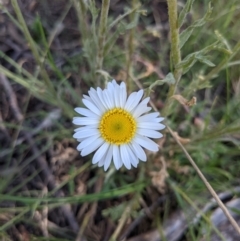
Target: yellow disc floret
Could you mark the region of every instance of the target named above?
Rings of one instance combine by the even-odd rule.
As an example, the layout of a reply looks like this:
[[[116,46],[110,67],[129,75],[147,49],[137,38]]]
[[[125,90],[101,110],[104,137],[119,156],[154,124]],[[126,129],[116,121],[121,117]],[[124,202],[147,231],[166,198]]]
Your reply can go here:
[[[104,113],[100,121],[99,128],[102,138],[107,142],[111,144],[119,145],[129,143],[135,135],[136,131],[137,124],[136,121],[132,115],[127,111],[123,109],[119,108],[114,108]]]

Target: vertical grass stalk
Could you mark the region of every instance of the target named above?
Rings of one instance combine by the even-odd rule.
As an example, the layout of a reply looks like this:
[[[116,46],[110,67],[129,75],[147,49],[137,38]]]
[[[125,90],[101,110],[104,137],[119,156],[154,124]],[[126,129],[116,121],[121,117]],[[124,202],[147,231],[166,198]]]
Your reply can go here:
[[[181,59],[181,55],[179,45],[179,32],[178,21],[177,4],[177,0],[167,0],[168,6],[169,23],[170,27],[171,43],[171,53],[172,61],[174,69],[174,76],[176,80],[176,82],[175,87],[176,87],[181,77],[181,71],[180,69],[176,69],[176,66],[180,63]],[[174,88],[173,95],[174,93],[176,88]]]
[[[177,0],[167,0],[170,30],[171,40],[171,57],[174,70],[174,77],[176,81],[176,83],[172,85],[170,85],[167,101],[164,109],[162,113],[167,116],[168,110],[172,101],[170,97],[175,94],[176,90],[182,74],[182,70],[180,68],[176,68],[176,67],[181,61],[181,54],[179,44],[179,30],[178,21],[177,4]]]
[[[135,27],[131,29],[129,33],[127,45],[126,63],[126,80],[127,90],[130,91],[131,89],[131,85],[132,67],[132,58],[134,51],[134,41]],[[133,11],[130,15],[130,20],[131,24],[134,20],[137,21],[138,19],[139,14],[137,11]],[[138,5],[138,0],[133,0],[132,3],[132,9],[134,9],[138,8],[139,4]]]
[[[102,2],[102,6],[101,11],[99,28],[98,37],[98,47],[96,63],[97,61],[97,66],[96,70],[101,70],[102,68],[103,61],[104,55],[103,57],[105,41],[107,30],[107,24],[108,14],[109,10],[110,0],[103,0]],[[98,86],[99,86],[103,87],[103,83],[100,83],[100,77],[98,77]]]

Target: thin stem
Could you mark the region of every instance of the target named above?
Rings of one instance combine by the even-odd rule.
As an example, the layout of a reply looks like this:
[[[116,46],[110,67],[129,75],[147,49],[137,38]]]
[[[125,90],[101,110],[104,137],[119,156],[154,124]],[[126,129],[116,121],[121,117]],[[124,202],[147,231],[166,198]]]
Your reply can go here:
[[[174,85],[170,85],[169,91],[168,94],[167,102],[163,111],[164,115],[167,116],[168,110],[170,108],[172,101],[171,96],[175,94],[179,82],[182,74],[182,69],[176,67],[181,61],[181,54],[179,46],[179,32],[178,21],[177,4],[177,0],[167,0],[168,6],[169,23],[170,27],[171,43],[171,57],[174,70],[174,75],[176,82]]]
[[[45,70],[39,54],[34,41],[29,31],[25,21],[22,14],[21,10],[18,4],[17,0],[11,0],[12,5],[17,16],[19,22],[21,26],[25,37],[29,44],[29,46],[37,63],[38,67],[39,66],[42,77],[44,79],[45,83],[49,88],[52,93],[54,93],[54,88],[50,80],[46,71]]]
[[[174,68],[180,63],[181,59],[181,55],[179,45],[179,32],[178,23],[177,4],[177,0],[167,0],[168,6],[168,11],[170,28],[171,40],[171,55],[174,69],[174,76],[176,80],[176,85],[177,85],[181,76],[181,71],[179,71],[179,69]]]
[[[166,126],[168,130],[174,139],[180,147],[186,156],[189,161],[196,171],[199,176],[202,180],[213,197],[216,201],[223,212],[229,220],[232,225],[239,234],[240,234],[240,229],[237,223],[233,218],[226,207],[220,199],[217,194],[207,180],[192,158],[185,148],[176,137],[176,136],[173,132],[169,126]]]
[[[129,35],[127,41],[127,48],[128,50],[126,56],[126,80],[127,90],[130,91],[131,89],[131,76],[130,78],[132,71],[132,58],[134,51],[134,39],[135,29],[137,28],[133,28],[129,31]],[[130,15],[130,22],[137,21],[138,19],[139,13],[137,12],[132,12]],[[135,9],[138,7],[139,7],[138,0],[133,0],[132,3],[132,8]]]
[[[119,221],[118,225],[115,230],[114,232],[109,239],[111,241],[115,241],[117,240],[119,235],[122,230],[122,229],[126,223],[127,220],[131,214],[131,212],[134,207],[139,201],[140,196],[139,193],[136,193],[136,194],[132,200],[129,203],[126,207]],[[123,239],[121,237],[120,240],[125,240],[125,236]],[[141,179],[141,177],[138,178]]]
[[[103,56],[105,41],[107,30],[107,22],[110,0],[103,0],[102,3],[101,13],[100,20],[99,30],[98,37],[98,45],[97,60],[97,66],[96,70],[100,70],[102,69],[103,59],[104,56]],[[103,88],[103,83],[100,83],[100,76],[98,79],[98,86],[102,86]]]
[[[120,233],[123,227],[126,222],[126,221],[129,216],[131,211],[132,203],[126,207],[121,217],[121,219],[120,219],[117,227],[112,235],[109,240],[112,241],[116,241],[118,236]]]

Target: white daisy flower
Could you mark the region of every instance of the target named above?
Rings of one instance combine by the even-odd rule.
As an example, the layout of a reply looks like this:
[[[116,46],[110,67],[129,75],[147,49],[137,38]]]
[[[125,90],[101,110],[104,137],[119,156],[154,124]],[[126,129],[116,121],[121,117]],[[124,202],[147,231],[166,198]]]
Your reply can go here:
[[[94,155],[92,161],[93,165],[97,163],[99,167],[104,166],[105,171],[109,168],[112,159],[116,169],[120,169],[123,164],[127,169],[131,169],[131,166],[137,167],[139,160],[146,162],[147,158],[143,148],[154,152],[158,151],[158,145],[149,138],[160,138],[164,135],[157,131],[164,129],[164,125],[160,123],[164,118],[160,117],[158,112],[145,114],[151,110],[147,105],[150,99],[149,96],[140,102],[143,95],[143,90],[131,93],[127,99],[126,85],[123,81],[119,86],[114,79],[113,81],[108,83],[107,87],[104,91],[98,87],[97,90],[91,88],[89,92],[89,96],[85,95],[82,101],[87,108],[75,108],[75,111],[85,117],[73,117],[73,123],[82,127],[75,129],[75,134],[72,136],[77,139],[80,143],[77,148],[83,157],[97,150]]]

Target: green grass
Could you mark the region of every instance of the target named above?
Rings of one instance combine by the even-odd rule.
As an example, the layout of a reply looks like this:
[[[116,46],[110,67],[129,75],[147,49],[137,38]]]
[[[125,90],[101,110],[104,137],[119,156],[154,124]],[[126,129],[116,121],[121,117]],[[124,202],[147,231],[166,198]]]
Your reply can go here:
[[[9,81],[19,102],[19,106],[24,118],[20,123],[11,112],[11,103],[3,102],[7,94],[4,90],[0,101],[4,128],[9,133],[10,141],[6,146],[4,133],[0,135],[0,157],[5,163],[0,170],[0,237],[4,240],[13,240],[15,229],[24,224],[29,231],[32,227],[31,240],[75,240],[75,234],[69,234],[71,228],[58,234],[48,228],[52,238],[45,237],[34,230],[38,223],[33,217],[36,211],[42,212],[46,208],[53,213],[63,204],[71,204],[75,214],[85,204],[87,208],[78,220],[83,235],[89,240],[94,240],[86,229],[86,224],[90,218],[88,211],[98,202],[98,209],[93,212],[94,222],[89,225],[98,226],[101,219],[104,224],[111,220],[112,229],[109,239],[114,240],[123,233],[123,226],[140,216],[145,205],[149,206],[161,195],[151,181],[150,171],[159,171],[161,156],[167,165],[168,178],[164,182],[167,198],[164,210],[154,212],[151,221],[146,222],[146,230],[157,229],[162,237],[162,225],[176,209],[182,210],[186,214],[192,210],[188,223],[211,198],[204,184],[197,175],[179,146],[174,140],[168,131],[164,131],[165,141],[157,156],[149,155],[148,161],[139,165],[138,169],[129,171],[123,168],[116,172],[112,166],[107,173],[91,164],[91,154],[84,159],[77,154],[75,158],[60,156],[69,148],[75,151],[76,144],[72,137],[74,127],[71,123],[75,107],[82,106],[81,99],[90,87],[103,86],[113,78],[127,82],[129,92],[139,89],[136,79],[149,94],[158,111],[164,114],[167,124],[182,137],[191,140],[185,147],[216,192],[222,192],[230,190],[239,183],[240,159],[240,96],[239,72],[240,58],[240,34],[239,29],[240,5],[239,1],[212,1],[211,6],[207,0],[194,2],[189,13],[181,15],[180,41],[185,42],[181,49],[181,60],[176,60],[170,53],[171,46],[166,6],[153,6],[152,1],[143,1],[142,5],[136,0],[129,4],[119,3],[119,6],[112,4],[107,16],[101,16],[101,2],[90,1],[83,9],[83,0],[68,1],[57,10],[58,14],[51,17],[40,11],[27,14],[27,10],[20,8],[17,0],[12,0],[10,5],[0,5],[5,21],[11,23],[15,31],[19,33],[33,59],[31,69],[25,69],[21,63],[2,50],[0,52],[1,60],[0,71]],[[186,240],[203,240],[203,229],[209,237],[213,231],[224,241],[223,235],[209,222],[209,212],[202,218],[199,226],[189,228],[186,234]],[[54,190],[43,191],[46,182],[39,177],[41,171],[35,164],[40,155],[44,157],[50,167],[57,169],[54,175],[57,186]],[[32,147],[25,140],[16,145],[17,140],[23,138],[23,133],[32,133],[52,111],[57,109],[61,110],[61,117],[52,120],[50,125],[31,137],[39,153],[32,152]],[[174,94],[178,94],[189,100],[194,96],[198,98],[196,105],[187,107],[170,97]],[[45,1],[36,8],[46,7],[53,11],[54,7]],[[55,197],[56,192],[61,189],[65,197]],[[52,154],[59,158],[56,163],[52,163]],[[183,167],[188,167],[188,171],[184,174],[179,170]],[[138,227],[132,235],[140,234],[142,230]],[[183,2],[179,3],[178,15],[183,8]],[[161,78],[161,74],[166,76],[172,72],[170,79]],[[69,226],[65,223],[56,223],[57,227]],[[58,154],[54,148],[58,145],[62,146]],[[81,183],[83,191],[76,191]],[[182,39],[187,32],[189,38]],[[156,67],[149,71],[148,66]],[[1,205],[10,202],[10,206]],[[6,116],[4,110],[9,110]],[[70,47],[73,42],[77,45]],[[173,80],[180,78],[179,82]],[[177,169],[174,163],[178,163]]]

